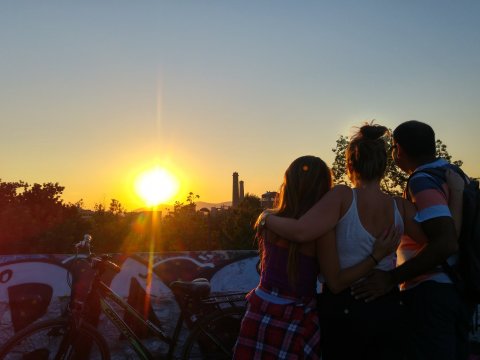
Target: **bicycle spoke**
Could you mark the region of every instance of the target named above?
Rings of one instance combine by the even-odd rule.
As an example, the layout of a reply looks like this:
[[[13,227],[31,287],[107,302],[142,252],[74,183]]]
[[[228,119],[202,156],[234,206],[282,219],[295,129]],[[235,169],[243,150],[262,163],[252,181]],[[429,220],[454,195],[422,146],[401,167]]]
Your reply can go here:
[[[62,329],[59,328],[55,329],[46,329],[41,329],[18,342],[5,357],[5,360],[13,360],[20,359],[27,360],[31,359],[42,360],[54,359],[52,352],[59,347],[63,337]]]

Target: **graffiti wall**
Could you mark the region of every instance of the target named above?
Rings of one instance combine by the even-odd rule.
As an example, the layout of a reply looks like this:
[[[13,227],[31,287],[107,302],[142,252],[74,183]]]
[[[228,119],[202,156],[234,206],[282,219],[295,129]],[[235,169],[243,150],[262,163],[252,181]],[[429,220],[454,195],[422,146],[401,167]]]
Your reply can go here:
[[[113,255],[112,261],[119,265],[120,269],[118,273],[111,271],[105,273],[104,281],[116,293],[126,299],[144,298],[147,291],[148,265],[151,260],[152,274],[150,289],[152,313],[156,320],[172,330],[179,312],[179,307],[169,286],[172,281],[179,280],[190,281],[200,277],[210,280],[212,293],[224,293],[234,291],[249,291],[258,284],[259,276],[256,269],[258,254],[254,251],[213,251],[205,252],[156,253],[152,256],[147,253],[138,253],[128,256],[120,254]],[[72,255],[10,255],[0,257],[0,345],[13,334],[32,322],[41,319],[60,316],[68,303],[71,292],[71,266],[77,259]],[[100,321],[99,327],[106,326],[102,331],[109,331],[107,326]]]

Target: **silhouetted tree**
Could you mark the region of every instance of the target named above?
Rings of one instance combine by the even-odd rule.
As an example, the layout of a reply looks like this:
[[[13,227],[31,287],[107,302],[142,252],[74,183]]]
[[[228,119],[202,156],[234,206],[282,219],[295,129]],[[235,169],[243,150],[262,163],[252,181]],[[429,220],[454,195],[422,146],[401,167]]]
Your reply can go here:
[[[221,226],[221,232],[220,247],[223,249],[254,249],[256,246],[254,239],[255,232],[253,228],[255,222],[257,218],[262,211],[261,203],[259,197],[255,195],[247,193],[244,198],[236,208],[230,209]]]
[[[124,247],[124,241],[128,238],[135,215],[133,214],[127,213],[121,203],[115,199],[111,199],[109,206],[107,211],[104,205],[98,203],[94,205],[94,212],[91,217],[91,233],[94,239],[94,248],[96,252],[117,252]],[[143,247],[140,249],[134,249],[137,251],[146,251]]]
[[[177,201],[174,205],[174,210],[165,216],[161,222],[161,241],[157,246],[163,250],[177,251],[192,250],[206,250],[209,246],[209,220],[208,215],[201,211],[196,211],[196,201],[200,196],[189,191],[186,200],[187,204]]]
[[[408,176],[406,173],[396,166],[390,154],[391,144],[391,138],[386,136],[387,150],[389,151],[387,163],[386,174],[381,184],[382,189],[386,192],[393,195],[401,195],[405,186]],[[335,184],[350,184],[346,170],[346,160],[345,155],[349,140],[348,136],[340,135],[336,142],[336,147],[332,150],[335,154],[335,158],[331,168]],[[436,141],[436,156],[444,158],[455,165],[462,166],[463,162],[459,160],[452,161],[452,156],[448,153],[446,145],[438,138]]]
[[[34,184],[30,185],[21,181],[6,183],[0,181],[0,253],[60,252],[71,251],[71,244],[76,237],[80,236],[79,232],[83,230],[83,222],[79,215],[78,208],[70,204],[64,204],[61,198],[64,188],[57,183]]]
[[[114,215],[120,215],[125,214],[126,211],[125,210],[119,201],[115,199],[112,199],[110,204],[109,207],[109,212],[113,214]]]

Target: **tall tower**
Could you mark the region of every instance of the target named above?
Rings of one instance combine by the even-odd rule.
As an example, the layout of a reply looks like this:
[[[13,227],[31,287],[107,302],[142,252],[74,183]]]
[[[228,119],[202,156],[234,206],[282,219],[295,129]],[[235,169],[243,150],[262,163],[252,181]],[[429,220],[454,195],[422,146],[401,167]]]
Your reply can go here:
[[[239,196],[239,200],[241,203],[244,199],[244,181],[240,181],[239,184],[239,189],[240,193]]]
[[[234,208],[238,206],[239,202],[239,188],[238,173],[236,172],[234,172],[232,176],[233,176],[233,183],[232,202],[232,207]]]

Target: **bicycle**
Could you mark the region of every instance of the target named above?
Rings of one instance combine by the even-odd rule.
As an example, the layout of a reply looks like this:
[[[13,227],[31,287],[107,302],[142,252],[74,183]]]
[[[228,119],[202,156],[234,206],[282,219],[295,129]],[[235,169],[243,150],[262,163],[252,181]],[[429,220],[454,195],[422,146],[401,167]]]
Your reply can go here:
[[[85,246],[88,250],[88,256],[72,263],[83,265],[72,274],[71,297],[65,316],[57,319],[45,320],[34,323],[21,330],[10,339],[0,348],[0,359],[44,360],[51,359],[110,359],[110,350],[104,337],[95,327],[101,312],[105,315],[128,343],[140,359],[173,359],[179,340],[179,336],[184,322],[191,327],[183,348],[181,359],[231,359],[233,347],[239,332],[240,325],[245,309],[245,292],[239,292],[216,295],[210,295],[210,285],[207,279],[197,279],[191,282],[181,281],[173,281],[170,286],[180,306],[180,313],[172,336],[168,336],[162,329],[143,316],[102,281],[102,275],[108,268],[119,273],[120,267],[111,261],[111,257],[106,255],[98,257],[91,253],[90,248],[91,237],[86,235],[82,241],[76,244],[77,250]],[[168,345],[168,352],[164,354],[157,354],[148,349],[110,303],[115,303],[138,324],[148,329],[148,333],[158,340]]]

